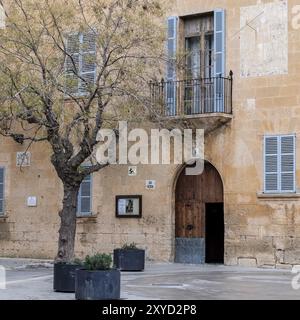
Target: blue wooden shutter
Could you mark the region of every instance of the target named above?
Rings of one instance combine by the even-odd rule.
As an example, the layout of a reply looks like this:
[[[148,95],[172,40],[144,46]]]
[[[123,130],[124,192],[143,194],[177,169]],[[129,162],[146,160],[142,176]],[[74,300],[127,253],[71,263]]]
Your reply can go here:
[[[81,44],[80,67],[81,76],[83,80],[81,80],[79,91],[81,95],[82,94],[88,93],[95,83],[96,73],[96,34],[91,31],[82,34],[80,39]]]
[[[93,176],[89,175],[84,178],[84,179],[81,184],[78,197],[78,205],[77,214],[80,216],[86,216],[91,215],[92,211],[92,177]]]
[[[66,95],[78,95],[79,85],[80,65],[80,33],[72,33],[67,36],[66,46],[66,50],[69,56],[66,57],[65,67]]]
[[[3,215],[4,213],[4,189],[5,177],[5,173],[4,168],[0,168],[0,215]]]
[[[215,100],[214,111],[217,112],[224,112],[224,80],[221,78],[225,76],[225,43],[226,39],[225,26],[225,11],[222,9],[216,9],[214,12],[214,72],[214,77],[215,75],[214,84],[214,92],[215,96],[214,102]]]
[[[177,103],[176,98],[177,94],[176,73],[176,62],[177,40],[177,31],[178,17],[168,17],[168,28],[167,33],[168,31],[167,42],[167,50],[168,60],[167,64],[166,87],[166,101],[167,109],[166,111],[167,115],[176,115],[176,105]]]
[[[280,182],[281,186],[280,188],[281,192],[295,192],[295,155],[295,135],[291,135],[287,136],[281,136],[280,139],[281,158],[280,159]]]
[[[279,191],[279,164],[278,157],[279,153],[278,136],[266,136],[264,140],[264,175],[265,173],[264,182],[264,191],[267,193],[275,193]]]

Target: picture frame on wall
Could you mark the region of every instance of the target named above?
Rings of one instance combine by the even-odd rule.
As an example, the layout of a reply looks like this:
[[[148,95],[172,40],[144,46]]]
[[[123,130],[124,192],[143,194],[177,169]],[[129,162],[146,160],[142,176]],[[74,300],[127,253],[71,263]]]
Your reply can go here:
[[[116,196],[116,217],[121,218],[141,218],[142,216],[142,196],[140,195],[120,195]]]

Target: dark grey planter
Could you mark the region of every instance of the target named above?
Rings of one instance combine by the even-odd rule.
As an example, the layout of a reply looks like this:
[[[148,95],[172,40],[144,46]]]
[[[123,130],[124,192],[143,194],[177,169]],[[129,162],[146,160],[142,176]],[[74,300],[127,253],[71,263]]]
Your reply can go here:
[[[75,275],[76,269],[80,268],[81,267],[77,264],[69,264],[55,263],[54,266],[54,270],[53,287],[54,291],[59,292],[75,292]]]
[[[115,249],[114,252],[114,264],[116,268],[122,271],[143,271],[145,267],[145,250],[139,249],[132,249],[128,250],[124,249]]]
[[[115,269],[109,270],[102,270],[92,271],[81,269],[76,270],[75,285],[75,298],[78,300],[113,300],[120,299],[120,271]]]

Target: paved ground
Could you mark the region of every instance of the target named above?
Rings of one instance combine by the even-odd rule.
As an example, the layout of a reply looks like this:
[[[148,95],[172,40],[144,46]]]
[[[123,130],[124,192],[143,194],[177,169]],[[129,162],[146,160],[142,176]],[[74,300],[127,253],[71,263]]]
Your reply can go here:
[[[194,265],[166,264],[148,264],[145,271],[140,273],[122,273],[122,299],[174,299],[193,299],[197,300],[208,299],[300,299],[300,291],[292,289],[291,282],[294,275],[287,270],[259,269],[221,266],[215,265],[204,265],[198,266]],[[0,290],[0,300],[11,299],[30,300],[45,299],[55,300],[74,299],[74,294],[56,293],[52,291],[52,265],[46,261],[6,259],[0,259],[0,265],[6,266],[7,290]]]

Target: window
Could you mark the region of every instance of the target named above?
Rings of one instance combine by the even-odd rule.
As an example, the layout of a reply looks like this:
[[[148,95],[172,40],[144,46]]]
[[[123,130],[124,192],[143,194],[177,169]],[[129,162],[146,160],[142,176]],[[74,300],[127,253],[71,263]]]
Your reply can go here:
[[[283,193],[296,192],[295,173],[296,172],[295,165],[295,155],[296,135],[280,135],[278,136],[265,136],[264,141],[264,193]]]
[[[186,79],[190,79],[209,78],[214,76],[214,44],[215,40],[214,31],[214,23],[215,15],[212,13],[208,13],[208,14],[190,18],[190,17],[184,19],[184,32],[185,42],[186,62],[185,75]]]
[[[225,77],[225,58],[226,54],[225,39],[225,11],[222,9],[217,9],[212,12],[195,16],[196,15],[178,18],[174,16],[168,18],[168,28],[167,49],[168,59],[166,77],[166,99],[167,115],[172,116],[176,115],[179,111],[178,101],[184,100],[184,113],[189,115],[193,114],[219,112],[224,112],[225,105],[224,80],[221,78]],[[177,79],[176,56],[177,47],[182,45],[180,44],[184,42],[184,48],[179,48],[186,51],[186,62],[184,76],[183,88],[180,87],[182,83]],[[178,41],[178,34],[183,35],[183,41]]]
[[[4,186],[5,176],[5,172],[3,167],[0,167],[0,216],[3,216],[4,214]]]
[[[66,49],[69,56],[67,56],[65,64],[66,88],[66,94],[71,96],[76,95],[86,95],[95,83],[96,71],[96,37],[95,33],[91,32],[81,33],[69,34],[67,37]]]
[[[93,176],[89,175],[84,178],[80,187],[78,198],[78,203],[77,214],[79,217],[86,216],[90,216],[92,213],[92,177]]]

